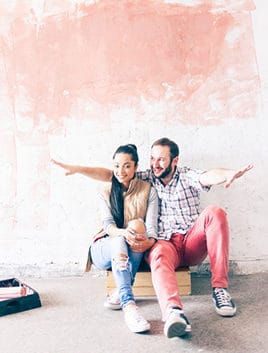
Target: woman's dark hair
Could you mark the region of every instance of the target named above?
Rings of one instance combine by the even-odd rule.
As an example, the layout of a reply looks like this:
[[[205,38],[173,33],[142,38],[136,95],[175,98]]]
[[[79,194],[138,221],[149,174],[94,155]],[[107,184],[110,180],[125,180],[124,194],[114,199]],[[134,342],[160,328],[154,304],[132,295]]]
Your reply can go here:
[[[173,141],[165,137],[157,140],[153,143],[151,147],[158,146],[168,146],[170,150],[170,154],[171,162],[175,157],[179,156],[179,148],[177,144]]]
[[[113,175],[112,179],[112,183],[110,197],[111,212],[117,227],[122,228],[124,224],[124,208],[123,189],[123,185],[119,182],[118,181],[114,175]],[[118,147],[113,156],[113,160],[117,154],[121,153],[125,154],[129,154],[131,156],[131,160],[134,161],[135,165],[137,165],[139,160],[138,158],[137,149],[135,145],[133,144],[126,144],[128,145],[123,145]]]

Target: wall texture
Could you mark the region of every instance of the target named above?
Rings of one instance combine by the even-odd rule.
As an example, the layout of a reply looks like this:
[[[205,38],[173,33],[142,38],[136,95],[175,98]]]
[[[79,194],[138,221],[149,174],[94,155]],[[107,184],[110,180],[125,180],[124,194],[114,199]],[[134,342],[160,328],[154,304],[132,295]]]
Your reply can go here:
[[[91,1],[83,0],[2,0],[0,4],[0,78],[0,276],[32,275],[36,276],[81,274],[84,268],[89,240],[98,227],[96,196],[100,183],[81,176],[65,177],[64,172],[49,162],[51,158],[77,164],[111,166],[112,153],[118,145],[131,142],[139,146],[140,168],[148,167],[151,142],[157,138],[167,136],[177,141],[181,150],[180,163],[205,169],[221,166],[235,168],[253,162],[254,169],[228,189],[218,186],[202,197],[202,206],[212,203],[222,206],[228,212],[231,231],[231,247],[230,252],[231,268],[236,274],[268,271],[268,259],[266,211],[268,207],[266,171],[267,167],[268,55],[265,35],[268,29],[266,17],[268,6],[265,0],[252,1],[206,0],[179,1],[149,0],[108,0]]]

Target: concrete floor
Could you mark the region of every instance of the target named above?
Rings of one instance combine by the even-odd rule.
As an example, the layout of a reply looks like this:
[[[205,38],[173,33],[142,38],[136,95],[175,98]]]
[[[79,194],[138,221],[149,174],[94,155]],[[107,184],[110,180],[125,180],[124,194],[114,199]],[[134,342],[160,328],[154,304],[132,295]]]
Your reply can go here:
[[[43,307],[19,313],[0,317],[0,353],[87,353],[91,352],[110,353],[149,353],[156,352],[167,353],[171,352],[190,353],[202,352],[207,353],[268,353],[268,327],[267,320],[268,316],[267,293],[268,273],[245,276],[235,276],[230,279],[230,291],[238,307],[237,314],[234,318],[222,318],[215,313],[211,298],[209,278],[192,278],[193,295],[183,298],[185,311],[192,325],[192,335],[186,338],[167,339],[163,334],[163,324],[160,320],[160,312],[156,299],[138,299],[138,305],[145,316],[151,323],[152,329],[150,333],[144,334],[132,334],[124,324],[121,311],[111,311],[104,308],[103,303],[105,296],[103,275],[90,273],[82,277],[68,278],[51,278],[47,279],[27,278],[21,279],[39,292]]]

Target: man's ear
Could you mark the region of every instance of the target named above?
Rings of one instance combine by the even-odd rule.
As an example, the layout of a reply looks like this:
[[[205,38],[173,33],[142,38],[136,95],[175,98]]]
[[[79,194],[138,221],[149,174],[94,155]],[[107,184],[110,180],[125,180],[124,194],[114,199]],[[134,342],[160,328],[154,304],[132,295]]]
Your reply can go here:
[[[178,156],[174,157],[174,158],[172,162],[174,166],[178,166],[177,165],[179,161],[179,156]]]

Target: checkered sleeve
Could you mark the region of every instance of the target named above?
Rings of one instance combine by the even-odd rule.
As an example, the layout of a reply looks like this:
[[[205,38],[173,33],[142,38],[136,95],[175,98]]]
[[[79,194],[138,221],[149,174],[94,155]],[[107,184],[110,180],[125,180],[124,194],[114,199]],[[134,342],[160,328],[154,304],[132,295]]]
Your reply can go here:
[[[202,191],[206,191],[207,193],[211,188],[211,186],[203,186],[200,182],[200,178],[201,174],[205,173],[206,171],[198,169],[193,169],[186,167],[185,167],[187,170],[187,176],[189,184],[189,185],[195,189],[200,192]]]

